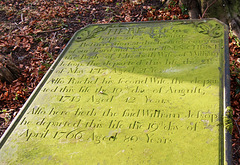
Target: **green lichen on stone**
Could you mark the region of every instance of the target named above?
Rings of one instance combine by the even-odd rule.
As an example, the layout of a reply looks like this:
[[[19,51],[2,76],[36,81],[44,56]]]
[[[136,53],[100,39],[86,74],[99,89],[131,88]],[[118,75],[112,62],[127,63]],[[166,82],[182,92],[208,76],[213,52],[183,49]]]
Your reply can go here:
[[[224,26],[215,20],[186,20],[185,21],[151,22],[92,25],[77,32],[60,57],[52,71],[45,79],[45,83],[40,86],[39,92],[35,94],[29,105],[23,108],[26,112],[19,121],[10,136],[6,138],[6,143],[1,143],[0,158],[0,164],[118,164],[177,164],[222,164],[220,153],[223,147],[219,145],[222,138],[220,133],[223,123],[220,113],[223,102],[221,96],[223,91],[220,87],[222,82],[224,47]]]
[[[226,130],[231,134],[232,134],[233,128],[233,110],[231,106],[229,106],[228,105],[227,110],[225,113],[224,121]]]

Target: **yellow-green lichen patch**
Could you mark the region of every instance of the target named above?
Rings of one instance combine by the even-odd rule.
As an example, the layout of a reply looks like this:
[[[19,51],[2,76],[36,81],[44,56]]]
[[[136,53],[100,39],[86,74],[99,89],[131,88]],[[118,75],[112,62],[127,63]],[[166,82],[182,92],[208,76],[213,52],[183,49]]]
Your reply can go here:
[[[224,55],[224,37],[225,27],[216,20],[205,20],[189,21],[156,22],[121,24],[91,25],[77,32],[69,44],[49,72],[31,99],[24,107],[20,121],[15,123],[15,129],[5,138],[6,142],[1,142],[0,162],[7,164],[177,164],[221,164],[222,140],[222,135],[223,93],[222,87],[224,68],[222,59]]]
[[[232,134],[233,128],[233,111],[231,107],[229,106],[228,105],[227,109],[224,120],[225,120],[225,127],[227,131],[231,134]]]

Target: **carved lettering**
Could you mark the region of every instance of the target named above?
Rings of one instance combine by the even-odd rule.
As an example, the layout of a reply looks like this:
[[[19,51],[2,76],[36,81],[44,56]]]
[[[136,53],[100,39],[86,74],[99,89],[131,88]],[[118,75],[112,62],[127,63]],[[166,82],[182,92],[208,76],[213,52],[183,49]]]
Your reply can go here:
[[[192,149],[192,142],[181,144],[186,139],[178,137],[188,137],[205,149],[217,144],[216,148],[208,149],[212,152],[221,148],[216,140],[220,138],[219,125],[221,125],[222,98],[223,94],[221,90],[223,81],[222,77],[224,68],[221,61],[224,53],[224,40],[210,34],[209,29],[200,33],[197,29],[198,24],[194,20],[177,22],[152,23],[114,24],[92,25],[78,32],[46,76],[30,100],[25,106],[21,117],[16,127],[18,131],[13,134],[16,138],[10,135],[12,141],[24,141],[27,146],[31,142],[45,143],[42,148],[46,146],[55,147],[51,143],[61,144],[68,153],[79,155],[78,160],[83,160],[86,153],[78,152],[87,145],[87,152],[93,149],[95,154],[108,153],[111,158],[118,157],[122,159],[121,155],[127,155],[138,151],[131,151],[128,146],[134,146],[144,156],[160,160],[155,162],[145,162],[145,164],[160,162],[172,153],[163,154],[161,148],[165,146],[164,152],[172,149],[172,146],[179,146],[178,150],[183,152],[179,155],[178,151],[173,152],[177,159],[190,156],[192,152],[183,150],[190,144]],[[201,20],[201,24],[209,24],[210,29],[217,25],[207,20]],[[109,153],[108,147],[115,149]],[[132,163],[130,154],[128,163]],[[219,152],[213,154],[215,158]],[[23,146],[19,143],[19,149]],[[69,146],[75,146],[76,150]],[[123,154],[125,149],[129,151]],[[62,162],[58,154],[59,162]]]

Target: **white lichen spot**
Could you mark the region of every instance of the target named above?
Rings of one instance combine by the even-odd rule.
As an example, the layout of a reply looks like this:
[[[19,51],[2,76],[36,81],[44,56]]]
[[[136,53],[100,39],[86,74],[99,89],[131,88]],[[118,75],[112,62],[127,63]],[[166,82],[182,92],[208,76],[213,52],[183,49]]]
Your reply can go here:
[[[203,125],[208,126],[209,124],[209,120],[200,120],[205,124]]]
[[[205,143],[209,144],[215,139],[207,139],[209,140]]]
[[[169,69],[164,70],[161,72],[166,73],[171,73],[182,72],[184,70],[180,69],[177,69],[171,68]]]
[[[124,153],[125,151],[126,150],[122,150],[118,151],[115,155],[115,156],[121,153]]]
[[[110,137],[115,135],[121,133],[121,129],[120,128],[109,132],[107,137]]]

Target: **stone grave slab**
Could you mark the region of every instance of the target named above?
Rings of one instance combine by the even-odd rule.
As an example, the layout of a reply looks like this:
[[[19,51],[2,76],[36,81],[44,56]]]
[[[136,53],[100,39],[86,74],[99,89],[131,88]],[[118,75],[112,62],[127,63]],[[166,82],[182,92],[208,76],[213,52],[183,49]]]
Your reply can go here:
[[[190,20],[155,22],[125,23],[93,25],[87,26],[76,33],[35,90],[2,138],[0,146],[0,164],[110,164],[185,164],[224,164],[231,161],[231,155],[229,141],[231,125],[226,113],[229,105],[229,96],[226,91],[229,91],[228,57],[228,33],[225,25],[214,19]]]

